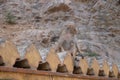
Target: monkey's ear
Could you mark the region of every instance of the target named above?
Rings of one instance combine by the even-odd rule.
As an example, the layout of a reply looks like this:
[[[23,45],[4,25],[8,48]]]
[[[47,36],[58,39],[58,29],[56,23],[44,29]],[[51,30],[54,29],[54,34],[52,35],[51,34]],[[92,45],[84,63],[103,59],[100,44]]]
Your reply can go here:
[[[74,34],[77,34],[77,31],[75,27],[74,32]]]

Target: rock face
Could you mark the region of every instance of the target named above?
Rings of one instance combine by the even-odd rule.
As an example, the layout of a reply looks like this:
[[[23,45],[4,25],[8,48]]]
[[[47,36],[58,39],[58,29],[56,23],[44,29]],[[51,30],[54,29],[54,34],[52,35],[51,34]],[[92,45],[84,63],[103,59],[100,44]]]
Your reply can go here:
[[[40,42],[41,38],[41,34],[45,33],[45,34],[52,31],[57,36],[58,36],[62,28],[64,28],[63,24],[67,21],[73,21],[76,23],[76,27],[78,31],[78,32],[77,36],[80,48],[83,53],[90,53],[90,52],[98,54],[109,60],[109,59],[119,64],[120,64],[120,57],[119,59],[120,53],[120,5],[117,0],[13,0],[5,1],[7,0],[2,1],[2,0],[0,2],[0,23],[5,21],[5,15],[7,12],[11,12],[16,18],[17,24],[22,25],[29,24],[31,29],[24,30],[12,32],[11,34],[15,34],[15,37],[11,39],[15,42],[17,46],[22,45],[22,42],[33,43],[37,44]],[[1,28],[0,33],[2,33],[3,32]],[[19,40],[21,42],[16,42]]]

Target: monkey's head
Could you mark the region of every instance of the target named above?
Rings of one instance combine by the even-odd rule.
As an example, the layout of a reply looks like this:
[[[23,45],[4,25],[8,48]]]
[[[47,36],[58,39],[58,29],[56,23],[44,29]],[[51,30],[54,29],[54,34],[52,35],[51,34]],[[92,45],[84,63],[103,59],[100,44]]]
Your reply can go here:
[[[64,25],[66,26],[66,30],[72,34],[73,35],[77,34],[77,29],[76,31],[75,23],[73,22],[68,22]]]

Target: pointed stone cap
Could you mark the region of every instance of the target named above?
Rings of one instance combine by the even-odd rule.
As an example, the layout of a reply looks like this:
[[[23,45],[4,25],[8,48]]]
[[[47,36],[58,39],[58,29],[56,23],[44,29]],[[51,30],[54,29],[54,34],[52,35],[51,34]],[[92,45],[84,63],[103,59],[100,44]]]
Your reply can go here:
[[[59,63],[60,65],[60,61],[58,56],[55,52],[55,50],[56,49],[52,48],[51,49],[47,56],[46,60],[49,64],[52,71],[55,72],[56,72],[58,65]]]
[[[73,58],[72,58],[71,54],[68,53],[65,58],[63,62],[63,64],[65,64],[67,69],[69,73],[72,73],[73,71],[74,66],[73,62]]]
[[[112,67],[112,69],[116,78],[118,77],[119,70],[117,65],[115,64],[113,64]]]
[[[88,63],[86,58],[81,59],[83,58],[81,58],[79,64],[80,68],[81,67],[83,74],[85,74],[86,76],[87,70],[89,67]]]
[[[28,60],[28,62],[31,67],[31,68],[36,69],[37,69],[38,66],[40,61],[42,61],[41,57],[38,51],[34,45],[32,44],[32,45],[28,47],[30,48],[27,48],[25,55],[25,57],[24,58]]]
[[[100,67],[98,61],[96,59],[95,57],[92,63],[92,66],[91,66],[94,70],[95,75],[98,76],[99,71]]]
[[[108,77],[109,75],[110,68],[106,60],[104,60],[102,69],[104,70],[106,76]]]
[[[11,67],[13,66],[17,58],[20,58],[20,56],[15,45],[10,41],[4,41],[6,42],[1,45],[0,46],[0,57],[1,55],[3,59],[6,66]]]

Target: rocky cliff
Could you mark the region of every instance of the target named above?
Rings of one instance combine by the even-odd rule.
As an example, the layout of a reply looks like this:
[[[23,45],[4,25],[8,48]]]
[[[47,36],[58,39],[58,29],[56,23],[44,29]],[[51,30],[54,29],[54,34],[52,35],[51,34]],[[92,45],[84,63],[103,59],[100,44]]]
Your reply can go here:
[[[110,63],[115,62],[120,65],[120,57],[119,59],[120,53],[120,3],[116,0],[0,0],[0,28],[0,37],[3,39],[9,39],[13,41],[18,47],[18,51],[19,50],[21,54],[24,53],[24,49],[31,43],[34,43],[39,49],[48,48],[52,45],[50,39],[51,41],[51,37],[55,36],[59,36],[61,29],[64,28],[63,24],[67,21],[72,21],[76,23],[76,27],[78,31],[77,36],[80,48],[83,53],[93,54],[98,54],[102,56],[102,58],[103,58],[107,59]],[[10,25],[6,24],[6,18],[5,18],[8,13],[10,13],[15,16],[15,20],[16,24],[12,25]],[[44,47],[40,46],[42,40],[46,40],[46,43]]]

